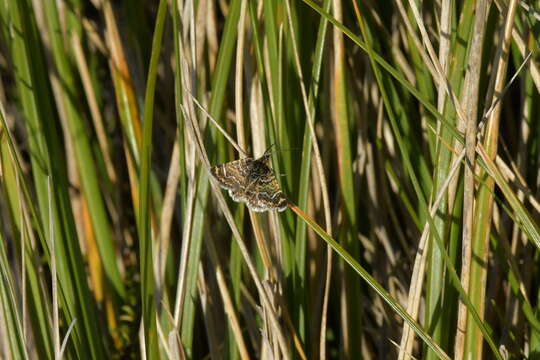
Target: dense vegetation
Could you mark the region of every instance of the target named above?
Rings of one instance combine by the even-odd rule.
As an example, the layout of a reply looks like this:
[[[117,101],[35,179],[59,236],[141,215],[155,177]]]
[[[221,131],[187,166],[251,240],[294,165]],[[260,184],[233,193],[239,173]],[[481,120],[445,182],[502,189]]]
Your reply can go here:
[[[4,0],[0,2],[0,358],[185,359],[340,359],[437,359],[540,359],[539,285],[540,211],[540,80],[538,48],[540,36],[538,2],[510,0],[417,1],[264,0],[196,1],[90,0]],[[290,206],[283,212],[253,212],[224,192],[210,176],[211,166],[246,157],[260,157],[272,144],[271,165]]]

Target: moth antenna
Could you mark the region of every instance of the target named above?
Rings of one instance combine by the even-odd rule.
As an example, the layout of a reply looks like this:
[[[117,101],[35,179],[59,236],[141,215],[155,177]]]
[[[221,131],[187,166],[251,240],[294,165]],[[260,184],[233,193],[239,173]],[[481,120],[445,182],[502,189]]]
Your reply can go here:
[[[268,161],[272,152],[276,151],[277,152],[295,151],[299,151],[302,149],[300,148],[280,149],[273,149],[276,145],[277,144],[273,143],[266,149],[264,153],[259,159],[263,160],[264,161]]]
[[[272,143],[266,151],[265,151],[263,156],[266,156],[271,154],[271,150],[275,145],[275,143],[273,143],[273,145]]]
[[[274,147],[275,144],[271,144],[269,148],[266,149],[263,155],[258,158],[259,159],[265,162],[268,162],[269,158],[270,160],[270,156],[272,152],[271,150],[273,146]]]
[[[294,148],[282,149],[276,149],[276,151],[283,152],[297,151],[301,151],[302,149],[298,147]]]

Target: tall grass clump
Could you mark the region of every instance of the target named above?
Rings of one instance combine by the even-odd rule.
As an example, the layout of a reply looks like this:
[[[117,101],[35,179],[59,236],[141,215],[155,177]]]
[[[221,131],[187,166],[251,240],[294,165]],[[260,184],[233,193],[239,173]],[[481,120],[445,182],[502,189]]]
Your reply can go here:
[[[539,70],[540,8],[537,2],[510,0],[431,1],[249,0],[212,1],[70,0],[3,0],[0,11],[0,359],[459,359],[540,359],[540,74]],[[234,202],[211,175],[210,167],[239,159],[257,158],[272,146],[271,165],[288,203],[286,211],[255,212],[243,203]]]

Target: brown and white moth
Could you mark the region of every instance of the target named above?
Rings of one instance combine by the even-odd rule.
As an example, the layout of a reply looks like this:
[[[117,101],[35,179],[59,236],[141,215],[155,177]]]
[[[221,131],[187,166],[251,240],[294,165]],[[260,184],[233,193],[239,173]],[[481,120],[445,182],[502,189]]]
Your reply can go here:
[[[245,202],[250,210],[261,212],[272,210],[284,211],[288,205],[288,201],[281,190],[276,178],[272,170],[269,166],[270,154],[271,146],[262,156],[256,159],[250,158],[246,158],[222,164],[211,168],[211,173],[217,181],[221,187],[227,189],[232,199],[237,202]]]

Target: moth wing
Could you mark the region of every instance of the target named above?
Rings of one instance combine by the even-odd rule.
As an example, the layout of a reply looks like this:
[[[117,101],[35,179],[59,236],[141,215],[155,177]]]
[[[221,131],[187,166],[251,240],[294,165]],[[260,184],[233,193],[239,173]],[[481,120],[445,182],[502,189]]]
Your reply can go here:
[[[259,202],[262,206],[267,208],[271,210],[284,211],[288,206],[288,201],[281,189],[277,180],[272,173],[272,178],[260,191],[257,196]]]
[[[257,212],[263,212],[271,209],[269,209],[260,202],[258,198],[258,194],[254,191],[247,191],[246,194],[245,200],[246,204],[250,210]]]
[[[246,159],[242,159],[234,161],[215,166],[211,168],[211,173],[221,187],[234,192],[238,192],[244,185],[246,180],[246,175],[245,168],[246,164]]]
[[[281,190],[276,178],[272,172],[269,176],[260,178],[255,185],[246,191],[247,204],[250,209],[257,212],[262,212],[270,210],[284,211],[288,205],[288,201],[287,199]]]
[[[271,169],[265,166],[261,166],[261,159],[254,160],[250,158],[245,158],[216,166],[211,168],[211,173],[221,187],[227,189],[232,199],[237,202],[245,202],[250,209],[257,212],[262,212],[270,210],[284,211],[288,205],[288,201],[281,190],[276,178]]]
[[[246,202],[247,200],[244,192],[240,189],[229,189],[228,192],[230,197],[236,202]]]

